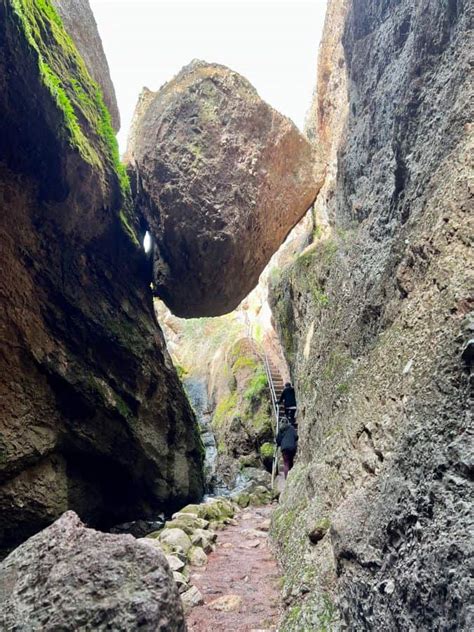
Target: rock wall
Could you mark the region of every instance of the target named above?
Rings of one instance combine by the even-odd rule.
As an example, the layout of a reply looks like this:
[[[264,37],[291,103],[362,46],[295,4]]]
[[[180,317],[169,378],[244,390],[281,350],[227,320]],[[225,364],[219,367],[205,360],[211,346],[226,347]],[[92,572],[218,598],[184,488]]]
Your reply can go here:
[[[333,191],[318,210],[317,225],[329,225],[297,259],[274,276],[271,294],[274,317],[292,369],[299,400],[300,455],[273,521],[273,532],[285,571],[285,601],[289,608],[281,630],[467,630],[473,626],[468,612],[469,488],[472,469],[468,448],[472,406],[472,368],[463,349],[473,330],[472,221],[468,156],[472,147],[468,52],[468,3],[463,1],[413,0],[353,0],[347,3],[335,0],[329,4],[328,16],[340,15],[339,23],[328,20],[324,42],[337,33],[344,60],[340,65],[336,54],[328,68],[324,44],[320,54],[325,72],[319,74],[318,98],[327,103],[334,80],[344,66],[347,76],[347,119],[337,144]],[[346,111],[344,98],[339,103],[341,117]]]
[[[84,60],[90,74],[100,87],[103,93],[105,103],[111,115],[112,123],[115,131],[120,130],[120,116],[114,88],[110,75],[109,67],[92,9],[88,0],[52,0],[56,8],[65,28],[74,41],[80,54]]]
[[[131,210],[128,181],[119,160],[110,118],[97,87],[49,1],[1,0],[0,13],[0,293],[0,546],[9,548],[45,526],[70,507],[89,523],[102,527],[133,518],[151,516],[162,507],[170,509],[202,495],[202,449],[193,415],[171,362],[153,312],[150,284],[151,271],[137,240],[136,227],[139,222]]]

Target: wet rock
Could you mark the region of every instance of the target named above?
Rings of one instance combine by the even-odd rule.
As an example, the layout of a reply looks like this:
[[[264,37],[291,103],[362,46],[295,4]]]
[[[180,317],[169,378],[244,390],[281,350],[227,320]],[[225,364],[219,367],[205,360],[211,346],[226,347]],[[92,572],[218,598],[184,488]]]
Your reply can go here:
[[[136,176],[139,191],[137,202],[146,218],[155,242],[154,269],[154,289],[177,316],[216,316],[231,311],[254,288],[265,265],[312,203],[322,182],[321,165],[315,168],[314,152],[307,140],[290,120],[279,114],[260,99],[252,86],[241,76],[225,67],[194,60],[155,94],[145,90],[141,97],[131,132],[127,154]]]
[[[7,557],[0,566],[0,629],[43,630],[49,629],[74,630],[100,630],[106,621],[108,628],[117,630],[152,629],[165,629],[171,632],[183,632],[186,628],[179,596],[164,556],[160,552],[128,535],[122,536],[106,534],[87,529],[73,512],[67,512],[58,521],[23,544]]]
[[[52,0],[52,3],[56,8],[68,33],[72,38],[92,77],[100,87],[103,93],[104,101],[110,113],[115,131],[120,130],[120,116],[114,88],[112,81],[108,64],[92,9],[88,0]]]

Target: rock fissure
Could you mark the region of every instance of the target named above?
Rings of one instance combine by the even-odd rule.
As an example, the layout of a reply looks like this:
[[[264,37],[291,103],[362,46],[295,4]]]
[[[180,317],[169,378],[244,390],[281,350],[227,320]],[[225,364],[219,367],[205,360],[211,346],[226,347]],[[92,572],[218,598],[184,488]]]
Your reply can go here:
[[[0,0],[0,552],[9,554],[0,566],[0,627],[7,629],[174,630],[221,629],[288,632],[360,630],[467,630],[473,626],[468,604],[472,478],[471,438],[474,344],[471,207],[472,93],[469,81],[469,3],[462,0],[396,0],[328,0],[315,92],[304,134],[262,100],[246,78],[223,66],[195,59],[157,92],[144,89],[137,104],[124,167],[114,138],[121,121],[107,63],[89,0]],[[276,400],[290,375],[297,394],[298,453],[286,483],[272,490]]]

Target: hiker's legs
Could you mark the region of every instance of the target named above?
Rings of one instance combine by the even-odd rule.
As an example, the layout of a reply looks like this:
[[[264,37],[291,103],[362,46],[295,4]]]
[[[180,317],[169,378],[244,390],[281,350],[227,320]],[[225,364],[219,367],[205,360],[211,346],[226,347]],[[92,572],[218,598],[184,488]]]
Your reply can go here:
[[[291,470],[294,464],[294,462],[295,452],[291,451],[292,452],[288,452],[288,469]]]
[[[285,480],[287,478],[290,467],[290,454],[288,451],[284,450],[282,452],[283,464],[284,476]]]
[[[282,454],[284,466],[284,474],[285,480],[287,477],[289,472],[292,468],[294,463],[295,452],[287,450],[282,450]]]

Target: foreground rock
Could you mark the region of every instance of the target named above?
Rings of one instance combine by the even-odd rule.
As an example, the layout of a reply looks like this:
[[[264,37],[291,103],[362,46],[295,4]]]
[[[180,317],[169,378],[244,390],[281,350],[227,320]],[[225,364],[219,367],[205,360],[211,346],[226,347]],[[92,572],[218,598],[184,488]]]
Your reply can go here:
[[[284,598],[289,607],[280,631],[293,632],[323,628],[357,630],[470,630],[473,626],[469,603],[470,509],[472,505],[472,385],[469,366],[462,356],[472,337],[472,220],[472,92],[469,61],[470,7],[466,2],[354,0],[350,2],[331,1],[324,40],[331,48],[323,54],[318,99],[339,109],[340,118],[349,112],[343,135],[325,138],[329,148],[335,140],[338,159],[333,194],[326,197],[325,215],[331,223],[331,235],[319,240],[282,273],[272,291],[274,314],[293,369],[299,404],[299,455],[273,519],[273,531],[284,570]],[[347,71],[349,108],[339,96],[340,71]],[[314,124],[315,134],[338,116],[330,112]]]
[[[252,86],[240,75],[222,66],[195,60],[156,93],[145,90],[138,105],[128,147],[128,158],[135,171],[140,209],[145,215],[156,245],[154,260],[154,289],[176,315],[183,316],[216,316],[234,309],[255,285],[261,272],[272,255],[312,203],[322,182],[320,164],[315,170],[311,146],[290,120],[282,116],[261,100]]]
[[[120,167],[114,133],[90,77],[47,2],[0,2],[0,296],[0,547],[11,548],[52,522],[68,509],[73,509],[92,526],[107,527],[138,519],[154,519],[161,511],[199,500],[203,492],[202,450],[194,417],[169,357],[153,312],[149,273],[135,233],[136,220],[128,202],[128,185]],[[60,100],[54,87],[65,86]],[[45,63],[51,72],[45,80]]]
[[[186,629],[180,598],[166,559],[160,551],[130,536],[119,536],[100,533],[85,527],[73,512],[67,512],[58,521],[17,548],[0,566],[0,629],[5,630],[83,630],[128,632],[132,630],[182,632]]]
[[[105,103],[111,115],[113,127],[117,132],[120,128],[120,116],[114,88],[111,78],[108,64],[93,13],[88,0],[52,0],[52,3],[56,8],[68,33],[72,38],[86,64],[88,71],[100,87],[103,93]]]

